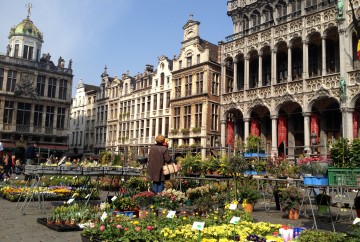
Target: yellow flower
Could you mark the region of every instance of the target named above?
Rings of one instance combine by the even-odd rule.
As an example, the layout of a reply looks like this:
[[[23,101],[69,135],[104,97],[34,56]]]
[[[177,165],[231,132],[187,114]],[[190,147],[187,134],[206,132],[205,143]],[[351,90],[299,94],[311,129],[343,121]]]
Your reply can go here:
[[[134,221],[133,224],[135,225],[139,224],[139,221]]]
[[[187,217],[183,217],[183,220],[187,220]]]

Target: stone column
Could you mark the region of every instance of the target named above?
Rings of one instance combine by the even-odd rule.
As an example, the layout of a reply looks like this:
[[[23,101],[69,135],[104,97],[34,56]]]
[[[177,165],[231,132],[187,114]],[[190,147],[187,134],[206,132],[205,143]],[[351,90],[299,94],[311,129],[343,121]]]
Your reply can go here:
[[[221,65],[221,75],[220,90],[220,95],[225,94],[223,93],[227,93],[225,92],[226,86],[226,65],[227,64],[223,63]]]
[[[271,59],[272,67],[271,80],[271,84],[273,85],[277,83],[277,79],[276,74],[277,70],[277,66],[276,53],[276,49],[272,49],[271,52]]]
[[[304,81],[307,77],[308,79],[308,41],[306,40],[304,40],[302,41],[303,45],[303,70],[302,77]]]
[[[311,112],[303,112],[302,114],[304,118],[304,149],[304,153],[310,154],[311,153],[310,140],[310,120]]]
[[[53,132],[56,128],[57,122],[58,107],[54,107],[54,112],[53,127]]]
[[[234,65],[234,69],[233,84],[233,92],[237,92],[238,90],[238,83],[237,85],[238,79],[238,63],[236,58],[235,57]]]
[[[30,132],[34,133],[34,118],[35,104],[31,104],[31,108],[30,121]]]
[[[271,151],[271,155],[273,156],[278,154],[277,139],[277,125],[278,115],[272,115],[270,116],[272,123],[272,134]]]
[[[225,147],[226,145],[226,121],[227,120],[223,119],[220,121],[221,127],[221,147]]]
[[[354,109],[344,107],[340,109],[342,113],[342,133],[344,138],[346,138],[351,141],[353,140],[353,113]]]
[[[288,82],[292,81],[292,51],[291,47],[293,46],[289,45],[288,46],[288,68],[287,66],[288,71],[287,69],[288,75],[287,80]]]
[[[349,60],[348,54],[347,56],[348,51],[346,47],[347,45],[345,39],[346,29],[342,28],[338,30],[339,34],[339,48],[340,72],[340,79],[344,79],[348,86],[348,74],[346,68],[346,60]]]
[[[249,130],[250,132],[249,127],[250,118],[245,118],[243,119],[244,123],[244,137],[245,145],[247,145],[247,139],[249,136]]]
[[[244,90],[248,90],[249,88],[249,62],[250,58],[251,57],[247,56],[245,58],[245,66],[244,70],[245,74],[244,83]]]
[[[321,38],[322,40],[322,75],[326,75],[326,36],[322,36]]]
[[[263,78],[262,69],[262,58],[263,54],[261,53],[259,53],[259,59],[258,74],[258,87],[262,87],[263,82],[262,78],[263,80],[262,76]]]

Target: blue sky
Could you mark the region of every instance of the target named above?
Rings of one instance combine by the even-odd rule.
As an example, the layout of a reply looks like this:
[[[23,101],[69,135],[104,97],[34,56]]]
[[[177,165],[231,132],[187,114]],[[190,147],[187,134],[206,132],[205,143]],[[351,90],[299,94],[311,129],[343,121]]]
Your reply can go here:
[[[0,52],[5,54],[8,41],[8,35],[11,27],[21,22],[27,15],[26,3],[31,2],[32,6],[30,18],[43,34],[44,38],[42,53],[50,53],[55,64],[60,56],[64,57],[67,67],[69,59],[73,59],[74,76],[73,91],[81,77],[84,83],[95,85],[100,85],[100,76],[106,63],[108,67],[108,73],[112,76],[120,76],[128,71],[132,75],[143,72],[146,64],[157,65],[157,58],[164,54],[170,58],[179,54],[183,35],[183,26],[189,19],[190,14],[193,14],[193,19],[200,22],[200,37],[215,44],[232,34],[232,25],[231,18],[227,16],[227,0],[221,0],[31,0],[0,0]]]

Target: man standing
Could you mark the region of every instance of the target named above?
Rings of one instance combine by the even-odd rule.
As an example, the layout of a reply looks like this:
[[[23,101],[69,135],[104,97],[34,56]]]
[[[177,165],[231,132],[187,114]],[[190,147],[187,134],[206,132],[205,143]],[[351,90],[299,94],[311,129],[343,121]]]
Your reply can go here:
[[[36,160],[38,157],[37,149],[38,145],[38,142],[33,143],[32,145],[28,146],[27,150],[26,151],[26,160],[27,158],[26,163],[28,165],[34,165]]]
[[[151,147],[149,152],[148,167],[148,174],[151,179],[153,183],[153,192],[156,194],[163,191],[164,187],[165,177],[163,173],[162,168],[164,165],[170,161],[170,155],[167,146],[164,146],[165,138],[163,135],[159,135],[155,137],[156,144],[152,146]]]

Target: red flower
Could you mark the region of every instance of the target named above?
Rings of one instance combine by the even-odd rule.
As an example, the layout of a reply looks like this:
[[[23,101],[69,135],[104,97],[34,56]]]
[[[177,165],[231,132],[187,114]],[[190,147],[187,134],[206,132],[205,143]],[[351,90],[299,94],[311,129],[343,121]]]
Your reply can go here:
[[[105,226],[103,225],[102,225],[99,227],[100,231],[104,231],[105,230]]]
[[[149,231],[153,230],[153,226],[149,225],[148,227],[147,225],[147,230]]]

